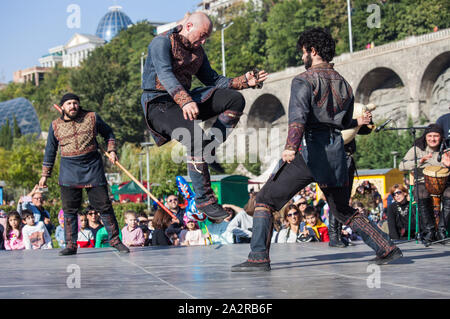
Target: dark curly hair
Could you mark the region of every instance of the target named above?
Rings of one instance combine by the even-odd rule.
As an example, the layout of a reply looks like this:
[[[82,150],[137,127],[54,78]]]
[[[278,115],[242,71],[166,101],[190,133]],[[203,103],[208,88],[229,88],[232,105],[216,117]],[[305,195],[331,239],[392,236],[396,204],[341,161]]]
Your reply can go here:
[[[335,42],[330,33],[324,28],[317,27],[305,31],[301,33],[299,39],[297,43],[297,49],[302,53],[303,46],[307,52],[311,52],[312,47],[314,47],[320,57],[325,61],[330,62],[333,58],[335,54]]]

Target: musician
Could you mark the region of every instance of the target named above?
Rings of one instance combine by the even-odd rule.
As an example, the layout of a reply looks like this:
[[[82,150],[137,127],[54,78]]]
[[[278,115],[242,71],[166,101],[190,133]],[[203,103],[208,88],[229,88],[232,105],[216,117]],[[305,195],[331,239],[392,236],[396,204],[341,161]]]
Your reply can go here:
[[[448,206],[439,213],[439,223],[437,231],[435,228],[435,219],[433,211],[431,196],[426,188],[423,173],[423,169],[428,166],[446,166],[438,161],[438,157],[443,135],[441,127],[435,124],[430,124],[425,130],[424,134],[415,141],[413,146],[406,154],[398,168],[403,171],[414,171],[414,144],[416,147],[418,174],[414,177],[417,181],[417,206],[419,210],[421,234],[422,239],[425,246],[429,246],[433,241],[444,239],[446,234],[446,220],[448,220],[450,199],[450,187],[447,186],[442,195],[444,206]],[[444,212],[447,214],[445,217]]]

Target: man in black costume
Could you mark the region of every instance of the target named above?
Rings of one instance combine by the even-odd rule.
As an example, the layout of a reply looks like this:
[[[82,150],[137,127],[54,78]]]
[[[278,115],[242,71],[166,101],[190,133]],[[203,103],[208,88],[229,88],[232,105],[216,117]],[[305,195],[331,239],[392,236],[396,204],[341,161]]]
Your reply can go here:
[[[256,207],[253,218],[253,231],[250,251],[247,261],[232,267],[233,272],[270,271],[269,249],[273,228],[273,219],[272,212],[279,210],[300,190],[315,180],[323,191],[332,212],[339,221],[349,226],[361,236],[366,244],[376,252],[376,257],[370,263],[385,264],[402,256],[401,250],[373,223],[348,205],[348,174],[341,130],[349,127],[352,118],[354,99],[351,87],[329,62],[333,59],[335,52],[335,43],[330,34],[322,28],[315,28],[304,32],[300,36],[297,47],[303,54],[302,58],[305,63],[306,71],[293,79],[289,107],[289,126],[287,142],[278,168],[258,194],[256,200]],[[303,151],[305,158],[299,148],[304,135],[307,147]]]

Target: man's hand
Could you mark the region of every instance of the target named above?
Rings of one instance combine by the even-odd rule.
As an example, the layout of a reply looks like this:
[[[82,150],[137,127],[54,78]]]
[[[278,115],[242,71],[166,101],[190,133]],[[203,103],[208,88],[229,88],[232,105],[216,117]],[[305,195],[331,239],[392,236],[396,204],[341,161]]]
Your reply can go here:
[[[366,111],[365,113],[364,111],[364,115],[358,118],[357,117],[358,126],[360,126],[370,124],[370,123],[372,119],[372,115],[370,111]]]
[[[185,120],[195,120],[199,114],[199,110],[197,105],[195,102],[191,102],[183,106],[182,111],[183,109],[183,115]]]
[[[432,158],[432,153],[430,153],[424,156],[420,159],[420,164],[422,164]]]
[[[35,185],[39,187],[38,188],[47,188],[46,181],[47,181],[47,177],[43,176],[42,176],[40,180],[38,185]],[[36,188],[37,190],[37,187],[35,187]]]
[[[282,153],[282,160],[288,163],[290,163],[294,160],[296,152],[291,150],[284,150]]]
[[[117,162],[118,162],[118,158],[116,152],[112,151],[110,152],[109,153],[110,157],[108,157],[111,163],[114,164]]]
[[[247,81],[248,85],[251,87],[253,87],[257,85],[257,83],[261,83],[265,81],[267,79],[268,75],[268,73],[263,70],[260,70],[258,74],[256,79],[255,77],[253,73],[254,72],[248,72],[245,74]]]

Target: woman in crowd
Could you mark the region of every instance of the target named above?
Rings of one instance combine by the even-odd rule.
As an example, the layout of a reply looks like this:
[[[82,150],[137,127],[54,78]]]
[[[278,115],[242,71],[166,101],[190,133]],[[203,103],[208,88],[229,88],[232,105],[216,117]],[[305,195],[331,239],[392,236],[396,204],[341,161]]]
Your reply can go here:
[[[151,245],[154,246],[159,246],[157,245],[165,246],[172,245],[172,241],[170,239],[166,234],[167,227],[172,223],[172,217],[167,213],[160,208],[158,208],[154,216],[152,224],[153,224],[154,230],[152,234]]]
[[[280,230],[273,238],[273,243],[294,243],[300,241],[300,237],[302,233],[303,229],[301,229],[300,225],[302,221],[302,217],[300,211],[296,205],[291,204],[285,207],[284,214],[284,219],[289,225],[288,227]]]
[[[396,184],[391,187],[390,193],[395,200],[387,207],[387,218],[388,222],[389,236],[393,239],[407,239],[408,235],[409,207],[409,202],[407,198],[408,190],[402,185]],[[411,238],[415,238],[416,221],[414,208],[411,213]]]

